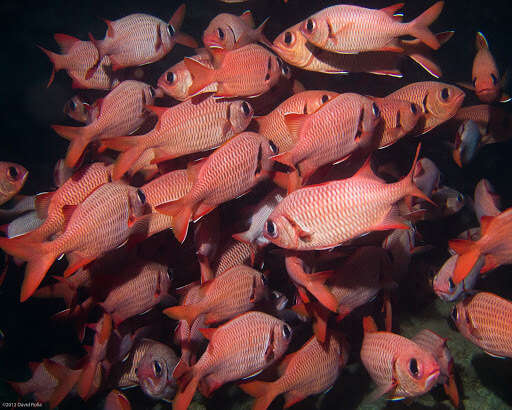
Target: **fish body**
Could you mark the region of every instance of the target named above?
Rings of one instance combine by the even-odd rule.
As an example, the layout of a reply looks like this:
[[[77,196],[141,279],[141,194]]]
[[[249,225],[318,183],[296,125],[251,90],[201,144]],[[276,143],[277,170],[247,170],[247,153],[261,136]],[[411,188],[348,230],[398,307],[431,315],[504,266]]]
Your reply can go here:
[[[130,403],[126,396],[119,391],[114,389],[110,391],[105,400],[104,410],[131,410],[132,408]]]
[[[190,58],[185,58],[185,63],[192,76],[193,82],[189,89],[190,95],[205,92],[205,88],[216,81],[217,89],[215,96],[220,97],[255,97],[266,92],[276,85],[282,73],[282,65],[280,61],[272,52],[257,44],[249,44],[240,48],[222,53],[220,57],[214,57],[214,70]],[[251,67],[251,70],[246,70],[246,67]]]
[[[215,259],[222,236],[221,228],[221,217],[218,209],[203,217],[195,226],[194,233],[194,240],[196,248],[196,253],[201,271],[201,283],[204,283],[214,278],[213,273],[211,269],[209,261]]]
[[[477,184],[475,188],[474,197],[474,205],[476,217],[480,221],[483,216],[489,216],[493,217],[498,215],[500,213],[501,203],[501,199],[496,193],[493,187],[489,181],[485,179],[481,179]]]
[[[301,114],[312,114],[317,111],[320,107],[335,97],[340,94],[329,91],[324,91],[308,90],[296,94],[287,99],[267,115],[255,118],[259,127],[258,132],[274,142],[282,153],[286,152],[292,149],[297,140],[297,135],[291,135],[285,120],[285,116],[290,113]]]
[[[170,108],[161,108],[161,113],[156,127],[147,134],[129,137],[119,137],[106,142],[107,147],[123,151],[116,163],[114,171],[114,179],[119,179],[147,149],[154,148],[158,153],[154,161],[159,162],[189,154],[217,148],[235,135],[245,130],[252,119],[253,110],[250,104],[242,100],[219,100],[211,96],[194,100],[188,100]]]
[[[282,374],[277,380],[272,382],[251,381],[239,385],[244,391],[256,397],[252,409],[265,410],[279,394],[285,394],[285,409],[311,395],[318,394],[329,390],[334,384],[348,360],[349,346],[342,336],[338,337],[330,334],[325,343],[321,344],[314,336],[296,352],[286,356],[281,367],[285,367]]]
[[[452,319],[460,332],[464,337],[481,348],[487,353],[493,356],[502,357],[512,357],[512,329],[510,326],[512,314],[512,303],[494,294],[486,292],[479,292],[473,295],[466,296],[462,301],[458,302],[451,314]]]
[[[66,157],[66,165],[74,168],[88,144],[92,141],[127,135],[137,130],[147,118],[148,113],[145,105],[152,105],[156,93],[150,85],[138,81],[126,80],[115,87],[102,101],[99,115],[95,121],[83,127],[74,127],[58,125],[51,126],[61,136],[71,141]]]
[[[44,219],[39,218],[36,211],[30,211],[18,217],[12,221],[7,225],[7,229],[6,233],[8,238],[12,238],[24,235],[40,227],[44,223]]]
[[[278,246],[288,249],[302,250],[325,249],[331,248],[371,230],[384,230],[399,227],[403,229],[408,226],[397,220],[393,213],[393,205],[404,196],[411,195],[427,198],[412,182],[412,174],[415,162],[408,176],[395,183],[386,184],[374,175],[368,160],[361,170],[351,178],[305,187],[291,193],[280,202],[266,221],[264,236]]]
[[[373,396],[375,398],[387,393],[389,398],[394,400],[418,396],[427,392],[436,384],[440,373],[440,368],[433,354],[411,340],[399,335],[388,332],[371,331],[365,328],[365,332],[362,344],[360,356],[363,364],[378,387]]]
[[[448,258],[434,277],[433,282],[433,290],[444,302],[453,302],[461,298],[467,291],[471,291],[474,287],[479,276],[480,271],[484,265],[485,260],[482,256],[472,268],[470,273],[459,283],[455,284],[453,280],[453,275],[459,256],[456,254]]]
[[[145,195],[147,203],[151,206],[153,211],[156,211],[156,206],[170,201],[179,199],[188,193],[193,184],[193,182],[187,170],[175,170],[154,179],[141,187],[141,189]]]
[[[412,225],[407,229],[395,229],[386,237],[382,243],[382,247],[391,253],[392,259],[392,274],[394,279],[399,282],[409,271],[409,268],[415,246],[415,230]]]
[[[469,164],[476,156],[479,150],[482,136],[481,135],[480,130],[477,124],[471,120],[464,120],[457,130],[454,148],[452,155],[454,160],[461,168]]]
[[[173,228],[176,237],[181,243],[185,240],[190,219],[195,220],[206,214],[222,203],[241,196],[266,177],[272,166],[271,155],[277,154],[277,148],[273,143],[257,133],[249,132],[244,132],[231,139],[208,157],[199,170],[194,184],[189,193],[179,200],[158,206],[158,211],[174,217]]]
[[[0,162],[0,205],[4,204],[20,191],[24,184],[28,175],[28,171],[21,165],[9,162]]]
[[[454,116],[460,107],[464,99],[465,95],[463,91],[457,87],[439,82],[433,81],[426,81],[409,84],[390,94],[385,98],[390,98],[410,101],[418,106],[423,114],[416,127],[413,131],[411,135],[421,135],[431,130]]]
[[[249,266],[252,265],[252,261],[257,251],[257,246],[253,244],[232,239],[229,239],[219,251],[217,256],[212,264],[212,270],[215,277],[221,275],[229,269],[235,266],[244,264]]]
[[[512,136],[512,116],[504,110],[495,106],[484,104],[460,108],[454,117],[454,119],[458,121],[471,120],[478,124],[482,138],[481,139],[481,145],[484,145],[509,140]]]
[[[373,51],[377,50],[386,51],[400,50],[395,38],[407,35],[411,35],[419,39],[433,49],[438,49],[440,44],[428,27],[439,15],[445,3],[440,1],[432,6],[416,19],[407,23],[402,23],[393,17],[394,13],[402,7],[401,3],[379,10],[350,5],[339,5],[328,7],[314,14],[302,22],[300,30],[309,42],[322,49],[338,53],[358,53],[364,51]]]
[[[433,161],[428,158],[424,157],[424,158],[419,159],[414,170],[413,181],[418,188],[428,196],[430,197],[434,191],[440,188],[440,184],[441,174],[439,169]]]
[[[177,376],[182,388],[172,405],[174,410],[186,410],[199,383],[201,381],[203,386],[202,390],[209,394],[227,382],[252,376],[260,372],[275,362],[285,353],[292,336],[292,330],[286,323],[262,312],[249,312],[235,318],[216,329],[210,330],[210,341],[208,347],[197,363],[193,367],[184,369]]]

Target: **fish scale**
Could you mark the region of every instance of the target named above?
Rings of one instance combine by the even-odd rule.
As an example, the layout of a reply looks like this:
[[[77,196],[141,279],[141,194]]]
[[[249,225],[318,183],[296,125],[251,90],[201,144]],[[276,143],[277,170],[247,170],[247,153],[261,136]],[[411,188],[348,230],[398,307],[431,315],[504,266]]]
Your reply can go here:
[[[212,266],[214,274],[214,276],[218,276],[222,274],[232,267],[243,264],[249,265],[251,260],[251,256],[257,251],[257,247],[254,245],[230,239],[223,249],[219,252],[217,257]]]
[[[146,200],[152,207],[154,212],[154,207],[163,203],[179,199],[188,193],[193,185],[193,181],[191,180],[187,170],[177,170],[165,174],[149,182],[140,188],[146,196]]]

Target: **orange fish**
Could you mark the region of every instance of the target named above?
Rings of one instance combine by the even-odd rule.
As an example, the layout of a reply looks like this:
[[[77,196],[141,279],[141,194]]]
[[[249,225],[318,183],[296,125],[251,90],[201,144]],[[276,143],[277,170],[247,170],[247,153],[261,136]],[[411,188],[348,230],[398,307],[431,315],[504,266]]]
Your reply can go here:
[[[194,95],[205,91],[204,89],[212,83],[217,82],[216,97],[255,97],[268,91],[277,83],[282,73],[282,63],[274,54],[267,49],[257,44],[249,44],[238,49],[228,51],[214,55],[213,60],[214,70],[188,57],[184,59],[186,66],[191,74],[193,82],[189,89],[189,94]],[[251,66],[251,71],[245,68]]]
[[[259,41],[268,45],[270,44],[263,34],[263,30],[268,18],[257,28],[253,30],[254,24],[252,13],[248,10],[239,16],[226,13],[222,13],[216,16],[210,23],[203,34],[203,44],[213,53],[236,49],[248,44]]]
[[[183,243],[186,237],[190,220],[198,220],[201,216],[205,215],[221,204],[244,194],[268,175],[272,167],[271,156],[277,154],[277,149],[275,145],[264,137],[258,134],[250,132],[244,132],[234,137],[209,156],[198,171],[194,184],[190,192],[180,200],[157,206],[158,212],[173,216],[173,231],[178,240]]]
[[[510,325],[512,317],[512,302],[502,298],[494,294],[486,292],[480,292],[468,296],[457,304],[452,311],[451,317],[461,334],[474,344],[481,348],[488,354],[495,357],[512,357],[512,329]]]
[[[419,39],[431,48],[436,50],[440,47],[440,43],[432,32],[428,28],[437,18],[441,12],[445,2],[440,0],[411,22],[402,23],[393,16],[404,4],[400,3],[378,10],[349,5],[338,5],[325,8],[303,21],[300,30],[309,42],[322,49],[339,53],[358,53],[364,51],[400,51],[404,50],[397,44],[397,37],[410,35]]]
[[[288,408],[309,396],[327,391],[334,385],[341,371],[348,361],[349,347],[344,337],[331,334],[323,345],[314,336],[296,352],[288,355],[283,359],[279,367],[280,378],[272,382],[252,381],[240,384],[241,389],[256,398],[252,410],[265,410],[279,394],[285,394],[285,401],[284,408]]]
[[[83,152],[89,143],[95,140],[110,138],[129,134],[135,131],[141,126],[148,116],[148,112],[145,107],[153,103],[156,92],[152,87],[147,84],[141,82],[128,80],[121,83],[116,87],[105,97],[101,103],[100,113],[96,120],[90,124],[83,127],[76,127],[57,125],[51,127],[61,136],[71,141],[66,157],[66,165],[73,168],[78,162]]]
[[[418,396],[427,392],[436,384],[440,373],[440,368],[435,358],[430,351],[424,349],[411,340],[399,335],[388,332],[377,331],[375,323],[371,317],[365,317],[363,323],[365,331],[360,354],[362,363],[378,387],[372,394],[372,399],[376,399],[387,393],[390,399],[396,400]]]
[[[14,163],[8,162],[0,162],[0,205],[4,204],[20,191],[24,184],[28,175],[28,171],[22,166]]]
[[[251,105],[241,100],[219,100],[210,95],[188,100],[170,108],[158,107],[150,107],[160,118],[155,128],[146,134],[128,137],[116,137],[104,142],[105,146],[123,152],[119,157],[114,168],[114,180],[119,179],[135,162],[145,151],[152,148],[156,153],[156,158],[152,161],[160,162],[193,153],[205,151],[218,147],[235,135],[245,130],[252,119],[253,111]]]
[[[291,150],[278,156],[273,159],[288,166],[293,170],[290,176],[288,187],[290,192],[299,186],[321,166],[331,163],[337,163],[348,159],[352,153],[361,146],[367,146],[372,139],[374,130],[380,120],[380,111],[376,103],[365,97],[352,93],[343,93],[334,98],[311,115],[303,114],[289,114],[285,116],[285,120],[291,134],[297,141]]]
[[[156,211],[156,207],[161,204],[178,199],[182,197],[189,192],[194,182],[189,169],[184,169],[182,170],[172,171],[152,180],[141,187],[141,190],[144,194],[147,202],[152,208],[153,212]]]
[[[192,96],[189,92],[189,90],[192,83],[192,77],[183,60],[182,60],[167,70],[159,77],[157,85],[164,93],[180,101],[184,101]],[[196,50],[199,54],[189,57],[208,67],[213,69],[213,65],[211,63],[211,55],[203,48]],[[204,90],[205,92],[210,91],[215,92],[217,88],[216,83],[213,83]]]
[[[204,332],[210,341],[208,347],[197,363],[191,369],[184,366],[175,370],[174,375],[179,381],[181,388],[173,403],[173,410],[183,410],[187,409],[200,381],[202,382],[202,390],[207,396],[227,382],[253,376],[259,373],[279,359],[285,353],[292,336],[292,330],[286,323],[262,312],[249,312],[239,316],[216,329],[205,329]]]
[[[302,188],[291,193],[280,202],[267,220],[264,234],[271,242],[283,248],[299,250],[328,249],[372,230],[405,229],[410,228],[400,220],[393,205],[405,196],[416,196],[431,201],[411,182],[420,146],[419,145],[413,165],[408,175],[396,183],[387,184],[375,175],[371,169],[369,159],[365,164],[353,177]]]
[[[463,91],[457,87],[439,82],[430,81],[420,82],[410,84],[388,95],[386,98],[405,100],[414,103],[420,108],[422,115],[415,128],[411,135],[421,135],[431,130],[454,116],[460,107],[464,99],[465,95]]]
[[[205,314],[204,323],[209,325],[230,319],[240,314],[251,310],[266,295],[266,287],[267,281],[262,273],[247,266],[243,265],[239,265],[230,269],[214,279],[202,285],[200,290],[201,300],[194,304],[170,307],[164,310],[165,315],[177,320],[186,320],[190,327],[199,315]]]
[[[485,256],[485,264],[481,270],[482,274],[499,266],[512,263],[512,221],[512,207],[495,216],[483,216],[480,220],[482,237],[476,241],[457,239],[449,240],[449,245],[459,256],[454,272],[453,281],[456,284],[460,283],[471,271],[472,268],[481,256]]]
[[[183,4],[176,11],[168,23],[156,17],[147,14],[139,13],[131,14],[115,21],[104,20],[108,27],[104,40],[95,40],[90,33],[89,36],[98,50],[99,56],[98,62],[106,55],[110,57],[113,72],[124,67],[145,65],[160,60],[178,43],[193,48],[198,48],[197,42],[191,37],[179,31],[185,15],[185,5]],[[96,67],[91,67],[85,78],[94,74]]]
[[[500,77],[498,69],[494,59],[489,49],[488,43],[485,37],[481,32],[477,32],[475,41],[477,52],[473,61],[472,76],[472,85],[461,83],[460,85],[474,91],[481,102],[488,104],[492,103],[498,100],[501,102],[506,102],[510,101],[511,97],[501,91],[504,81]]]
[[[25,279],[22,286],[20,300],[24,301],[32,295],[53,263],[60,255],[73,253],[72,261],[63,275],[69,276],[79,268],[91,262],[106,252],[124,244],[129,238],[136,220],[145,213],[145,197],[139,189],[120,183],[107,183],[98,188],[79,205],[64,208],[64,214],[68,221],[62,234],[52,241],[42,242],[35,242],[21,238],[0,238],[0,246],[4,251],[24,260],[28,261]]]
[[[64,34],[55,34],[54,39],[59,45],[63,54],[58,54],[38,46],[48,57],[53,64],[53,68],[47,87],[53,82],[56,72],[62,69],[66,70],[68,74],[73,80],[72,87],[75,88],[109,90],[120,81],[112,78],[111,72],[111,61],[108,56],[103,57],[98,63],[98,51],[92,42],[88,41],[82,41],[74,37]],[[87,78],[87,71],[97,62],[98,68],[91,77]]]
[[[291,135],[285,121],[285,116],[292,113],[299,114],[311,114],[317,111],[323,105],[340,94],[329,91],[321,91],[311,90],[298,93],[285,100],[270,113],[264,116],[256,117],[255,120],[258,125],[258,132],[274,142],[278,148],[280,152],[286,152],[290,150],[297,141],[297,135]]]

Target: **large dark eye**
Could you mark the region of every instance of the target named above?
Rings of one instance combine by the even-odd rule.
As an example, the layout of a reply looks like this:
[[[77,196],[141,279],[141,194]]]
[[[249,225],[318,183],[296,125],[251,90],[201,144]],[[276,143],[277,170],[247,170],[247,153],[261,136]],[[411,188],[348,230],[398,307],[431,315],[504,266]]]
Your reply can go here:
[[[447,101],[449,97],[449,92],[447,88],[443,88],[441,92],[441,98],[445,101]]]
[[[277,237],[277,228],[274,222],[270,220],[267,220],[266,226],[266,230],[269,236],[273,238]]]
[[[449,278],[448,282],[449,284],[449,289],[452,291],[455,287],[454,283],[452,279],[453,278]]]
[[[242,104],[242,108],[243,112],[247,117],[250,113],[251,112],[250,107],[248,103],[244,101]]]
[[[283,76],[287,77],[289,73],[290,70],[288,65],[284,63],[281,65],[280,63],[281,67],[281,71]]]
[[[161,376],[162,368],[159,362],[155,360],[154,362],[153,360],[153,370],[156,377],[160,377]]]
[[[464,197],[463,194],[459,193],[458,193],[457,197],[457,201],[459,202],[463,202],[464,201]]]
[[[74,100],[72,98],[70,101],[70,106],[71,110],[74,110],[72,111],[76,110],[76,104]]]
[[[289,45],[292,41],[292,35],[288,30],[285,34],[284,38],[284,42]]]
[[[166,77],[166,81],[171,84],[174,82],[175,78],[175,76],[173,72],[169,71],[168,73],[167,71]]]
[[[416,105],[413,103],[411,103],[411,112],[414,114],[416,114],[418,110]]]
[[[476,78],[477,77],[473,78],[472,83],[475,88],[476,84]]]
[[[219,27],[217,30],[218,35],[219,39],[223,40],[224,38],[224,31]]]
[[[414,358],[412,359],[411,359],[409,363],[409,367],[411,374],[415,377],[419,376],[418,375],[418,364],[416,359]]]
[[[172,38],[174,36],[176,31],[175,30],[173,26],[172,25],[168,25],[167,28],[169,34]]]
[[[286,324],[283,327],[283,334],[284,338],[288,340],[291,336],[292,332],[290,327]]]
[[[375,103],[373,103],[372,106],[373,113],[375,116],[375,117],[379,118],[380,116],[380,110],[377,104]]]
[[[271,149],[274,154],[277,154],[279,150],[278,149],[274,142],[271,140],[269,140],[269,145]]]
[[[450,314],[450,316],[453,322],[456,323],[458,320],[458,313],[457,308],[455,305]]]
[[[145,204],[146,200],[146,196],[145,195],[141,189],[137,189],[137,195],[139,199],[142,204]]]
[[[12,166],[8,168],[8,174],[11,179],[16,179],[18,176],[18,172],[16,168]]]
[[[324,104],[329,101],[329,97],[327,95],[323,95],[321,100],[323,104]]]
[[[497,79],[496,77],[492,72],[491,74],[492,80],[494,85],[498,84],[497,83]]]
[[[315,24],[313,20],[309,18],[306,24],[306,28],[309,33],[310,33],[314,30],[315,26]]]

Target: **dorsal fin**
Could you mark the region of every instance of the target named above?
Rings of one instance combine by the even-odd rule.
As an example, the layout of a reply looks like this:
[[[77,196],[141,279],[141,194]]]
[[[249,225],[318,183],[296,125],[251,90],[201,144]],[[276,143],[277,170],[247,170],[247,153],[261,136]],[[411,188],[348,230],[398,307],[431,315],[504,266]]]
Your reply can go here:
[[[75,37],[65,34],[60,33],[56,33],[54,36],[55,41],[56,41],[61,49],[61,53],[67,54],[76,42],[82,41]]]
[[[476,37],[475,45],[477,50],[486,49],[488,49],[488,43],[485,37],[482,32],[477,32]]]
[[[386,7],[379,10],[387,14],[388,16],[393,17],[399,9],[400,10],[404,5],[404,3],[399,3]]]
[[[113,38],[115,34],[112,23],[112,21],[107,19],[102,19],[107,25],[107,36],[111,38]]]
[[[253,28],[255,27],[255,24],[253,19],[252,14],[250,10],[245,10],[240,17],[241,20],[250,27]]]

